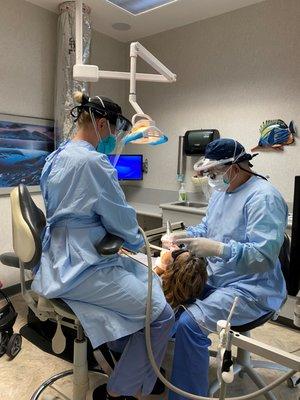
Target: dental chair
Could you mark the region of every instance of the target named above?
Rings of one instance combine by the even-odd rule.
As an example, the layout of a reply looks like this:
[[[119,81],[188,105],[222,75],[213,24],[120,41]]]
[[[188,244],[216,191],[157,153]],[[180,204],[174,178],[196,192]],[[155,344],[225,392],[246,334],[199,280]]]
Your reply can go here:
[[[106,380],[112,368],[100,352],[96,352],[95,357],[103,369],[96,369],[88,372],[87,351],[87,339],[83,329],[78,319],[71,309],[63,300],[58,298],[49,300],[38,295],[26,287],[25,280],[25,270],[33,270],[40,260],[42,251],[41,235],[46,224],[46,220],[44,214],[34,203],[25,185],[21,184],[13,190],[10,196],[11,200],[13,245],[14,253],[2,254],[1,261],[6,264],[19,267],[22,295],[28,306],[40,320],[44,321],[50,319],[57,322],[56,332],[52,340],[53,351],[58,354],[64,351],[66,340],[62,330],[62,326],[68,326],[76,331],[76,338],[74,342],[74,352],[73,369],[56,374],[43,383],[32,395],[31,400],[37,400],[47,387],[51,387],[65,399],[76,400],[87,400],[93,398],[93,390]],[[103,255],[115,254],[124,242],[119,238],[113,235],[108,235],[95,246],[98,252]],[[62,394],[60,390],[53,385],[56,381],[73,374],[72,391],[71,397]]]
[[[237,355],[234,360],[233,365],[233,373],[242,377],[247,374],[254,384],[260,389],[266,386],[266,384],[261,377],[255,370],[257,368],[271,369],[285,372],[289,371],[289,369],[279,364],[270,361],[260,360],[253,360],[249,351],[247,351],[241,348],[237,348]],[[275,312],[270,312],[252,322],[239,326],[232,326],[231,329],[236,332],[247,337],[251,337],[251,331],[271,320],[276,320],[277,316]],[[284,277],[288,277],[289,265],[290,243],[290,237],[285,233],[283,245],[282,245],[279,257]],[[210,385],[209,392],[209,396],[213,397],[214,393],[220,388],[220,384],[218,380],[216,380]],[[275,396],[271,391],[264,394],[266,400],[277,400]],[[212,357],[216,357],[217,352],[213,351],[209,351]],[[293,387],[293,379],[290,378],[291,382],[287,382],[289,387]]]

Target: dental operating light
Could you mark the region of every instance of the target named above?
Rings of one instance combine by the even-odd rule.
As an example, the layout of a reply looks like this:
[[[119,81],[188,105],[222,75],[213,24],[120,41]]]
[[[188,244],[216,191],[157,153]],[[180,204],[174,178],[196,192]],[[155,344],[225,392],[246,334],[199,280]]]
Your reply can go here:
[[[76,63],[73,68],[73,76],[74,80],[88,82],[96,82],[100,79],[109,79],[130,80],[130,86],[129,101],[136,113],[132,119],[133,128],[125,143],[145,144],[156,145],[166,142],[168,139],[156,125],[154,120],[144,112],[137,102],[136,89],[136,81],[171,83],[176,81],[176,75],[171,71],[143,46],[138,42],[131,43],[130,48],[130,72],[110,71],[101,70],[95,65],[89,65],[83,64],[82,57],[82,0],[76,0]],[[153,74],[136,72],[137,60],[138,56],[140,57],[158,73]]]

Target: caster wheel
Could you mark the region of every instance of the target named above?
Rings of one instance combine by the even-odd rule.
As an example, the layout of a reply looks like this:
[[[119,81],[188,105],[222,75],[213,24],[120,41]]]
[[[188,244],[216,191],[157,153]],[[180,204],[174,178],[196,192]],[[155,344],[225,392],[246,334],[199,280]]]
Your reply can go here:
[[[22,343],[22,338],[20,334],[16,333],[17,334],[13,334],[10,338],[7,345],[6,353],[9,358],[12,359],[20,352]]]
[[[287,381],[287,386],[290,388],[295,388],[299,386],[300,384],[300,377],[298,376],[294,376],[290,377]]]

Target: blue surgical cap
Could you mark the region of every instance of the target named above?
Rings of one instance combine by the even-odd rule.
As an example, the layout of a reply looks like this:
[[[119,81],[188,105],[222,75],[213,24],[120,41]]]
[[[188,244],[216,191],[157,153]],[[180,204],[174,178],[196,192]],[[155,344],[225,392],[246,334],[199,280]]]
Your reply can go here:
[[[211,160],[222,160],[229,159],[234,157],[237,163],[243,161],[250,160],[256,155],[252,155],[246,152],[244,147],[238,142],[233,139],[221,138],[222,139],[217,139],[209,143],[206,147],[205,154],[205,158]],[[235,163],[235,161],[232,162]]]

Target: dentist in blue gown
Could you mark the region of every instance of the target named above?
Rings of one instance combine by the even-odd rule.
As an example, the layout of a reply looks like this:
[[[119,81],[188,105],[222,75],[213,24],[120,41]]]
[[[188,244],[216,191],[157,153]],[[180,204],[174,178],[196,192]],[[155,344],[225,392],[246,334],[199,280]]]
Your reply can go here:
[[[177,315],[175,326],[175,348],[172,377],[172,383],[191,393],[206,396],[208,392],[209,347],[211,343],[207,336],[210,332],[215,331],[218,320],[227,318],[235,297],[239,298],[231,323],[236,326],[251,322],[268,313],[279,310],[286,297],[286,288],[278,256],[283,243],[288,213],[287,205],[278,191],[263,177],[253,172],[250,161],[254,156],[246,153],[244,147],[233,139],[219,139],[210,143],[206,149],[204,162],[198,169],[199,173],[205,172],[208,176],[208,184],[215,189],[210,199],[206,215],[200,224],[188,227],[184,232],[166,235],[162,238],[165,245],[172,243],[185,243],[190,251],[201,257],[208,257],[208,285],[200,297],[183,312]],[[180,400],[185,398],[172,392],[169,396],[169,400]]]
[[[114,102],[106,98],[97,97],[91,98],[79,92],[74,96],[79,105],[72,110],[72,114],[77,123],[78,129],[73,139],[65,142],[47,158],[41,177],[41,187],[46,209],[47,225],[44,235],[41,261],[31,288],[46,298],[62,298],[71,308],[79,319],[94,348],[109,341],[112,349],[123,354],[109,379],[108,384],[97,389],[94,394],[94,400],[113,399],[128,399],[137,394],[149,395],[157,379],[147,357],[144,337],[145,311],[147,291],[147,269],[134,261],[121,255],[99,256],[94,245],[109,232],[124,239],[126,248],[137,252],[144,244],[143,239],[138,230],[135,210],[127,204],[122,190],[119,185],[116,171],[110,163],[107,154],[117,151],[132,124],[122,115],[121,108]],[[173,311],[166,302],[157,277],[154,277],[153,306],[151,330],[152,344],[157,364],[161,364],[174,321]]]

